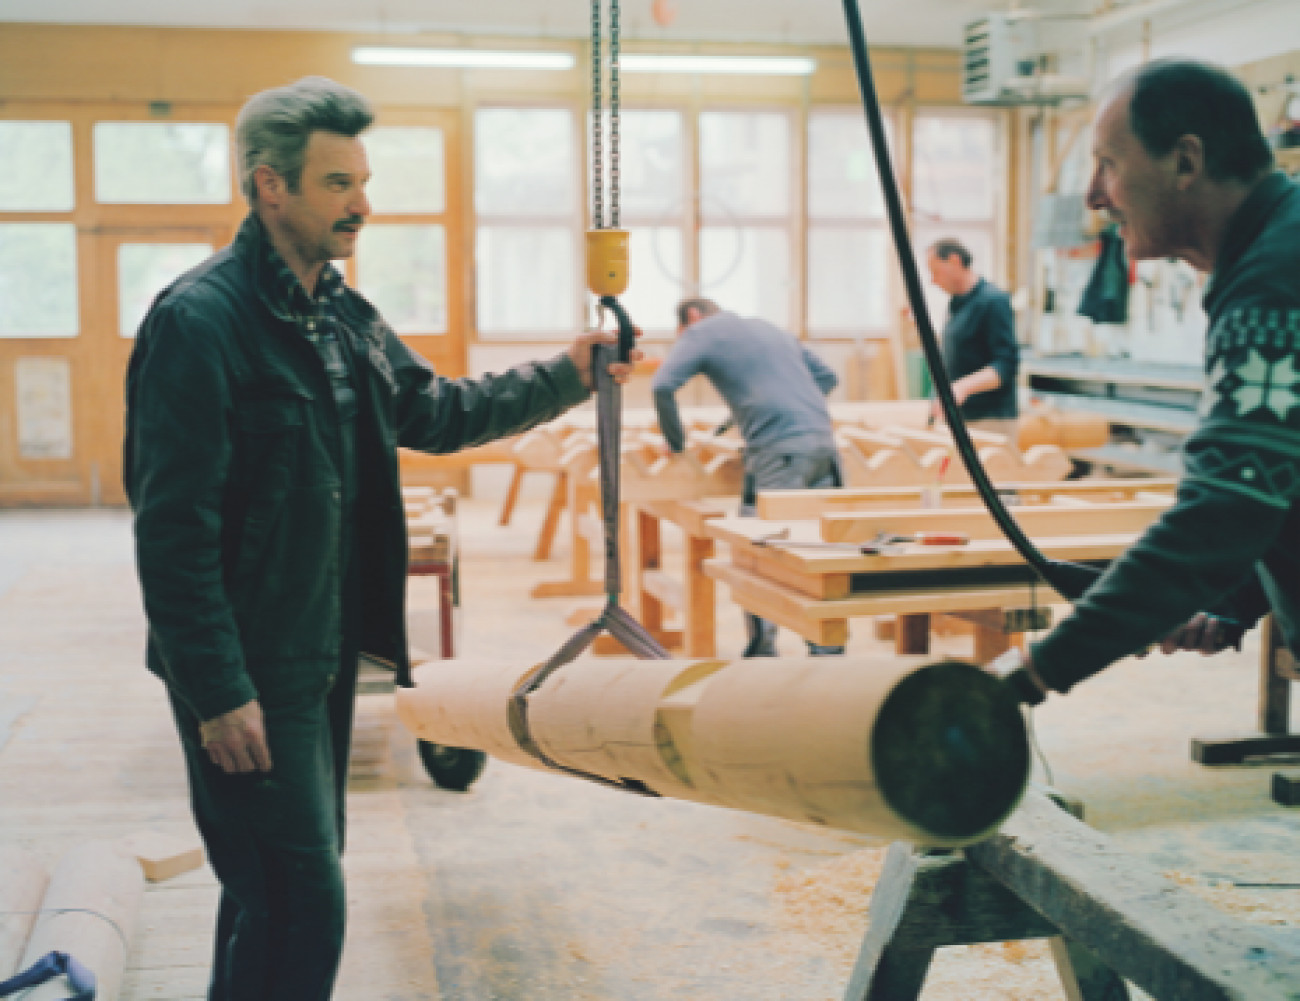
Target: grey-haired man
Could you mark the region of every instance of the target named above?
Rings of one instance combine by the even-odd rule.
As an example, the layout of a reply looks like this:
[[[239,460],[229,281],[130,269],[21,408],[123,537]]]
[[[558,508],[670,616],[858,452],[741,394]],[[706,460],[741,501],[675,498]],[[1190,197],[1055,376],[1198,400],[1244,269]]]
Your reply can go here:
[[[186,757],[193,812],[222,889],[209,1001],[323,1001],[331,996],[343,942],[346,907],[340,860],[344,839],[344,798],[358,656],[363,651],[409,669],[403,612],[407,549],[395,448],[447,452],[531,428],[588,397],[592,346],[611,335],[586,334],[558,357],[478,379],[445,380],[400,342],[370,304],[347,286],[329,261],[350,256],[370,210],[365,191],[370,172],[360,135],[375,117],[362,95],[318,76],[253,96],[238,116],[236,143],[243,190],[252,208],[233,244],[177,280],[157,298],[141,329],[129,368],[125,479],[134,514],[138,569],[149,623],[148,665],[165,683]],[[626,379],[627,366],[610,366],[616,378]]]

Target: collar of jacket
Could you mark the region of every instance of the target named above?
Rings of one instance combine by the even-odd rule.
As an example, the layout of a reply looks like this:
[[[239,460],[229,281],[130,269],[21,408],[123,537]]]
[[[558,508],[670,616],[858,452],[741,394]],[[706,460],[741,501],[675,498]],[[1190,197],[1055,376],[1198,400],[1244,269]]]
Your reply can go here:
[[[1217,279],[1234,268],[1240,258],[1259,236],[1283,199],[1295,190],[1295,186],[1282,171],[1274,171],[1254,188],[1231,218],[1217,257],[1213,274],[1203,298],[1203,305],[1207,312],[1211,311],[1218,286],[1222,283]]]
[[[289,293],[280,279],[280,268],[288,268],[281,263],[278,267],[272,261],[272,254],[278,260],[264,225],[256,213],[250,212],[242,224],[232,246],[233,255],[245,264],[251,276],[256,294],[272,315],[282,322],[297,326],[298,318],[293,312]],[[332,297],[334,306],[347,330],[360,338],[365,352],[374,368],[383,376],[391,391],[396,391],[395,375],[384,349],[383,322],[378,312],[368,300],[346,285],[331,264],[324,266],[330,274],[331,288],[338,291]]]

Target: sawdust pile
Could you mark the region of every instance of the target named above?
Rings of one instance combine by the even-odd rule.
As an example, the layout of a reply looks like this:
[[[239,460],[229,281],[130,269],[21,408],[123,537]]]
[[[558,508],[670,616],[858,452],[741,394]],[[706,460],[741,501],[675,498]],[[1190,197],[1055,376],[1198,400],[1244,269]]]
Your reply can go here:
[[[802,951],[813,948],[835,963],[849,976],[866,930],[870,896],[880,876],[885,859],[886,849],[866,849],[797,869],[788,857],[778,858],[775,891],[788,948]],[[1065,996],[1045,941],[1024,941],[943,948],[936,953],[925,984],[924,1001],[1059,1001]]]

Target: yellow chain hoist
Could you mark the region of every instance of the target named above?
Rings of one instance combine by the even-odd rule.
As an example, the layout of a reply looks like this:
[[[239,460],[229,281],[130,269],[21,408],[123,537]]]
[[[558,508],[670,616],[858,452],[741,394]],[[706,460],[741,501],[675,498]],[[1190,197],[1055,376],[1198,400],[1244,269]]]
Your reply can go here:
[[[629,233],[619,227],[619,136],[619,53],[619,0],[610,0],[610,126],[609,130],[610,210],[610,227],[606,227],[603,201],[604,183],[603,113],[601,103],[601,89],[603,70],[601,55],[601,0],[592,0],[591,9],[592,37],[592,228],[586,232],[586,274],[589,290],[599,298],[622,295],[629,283]]]

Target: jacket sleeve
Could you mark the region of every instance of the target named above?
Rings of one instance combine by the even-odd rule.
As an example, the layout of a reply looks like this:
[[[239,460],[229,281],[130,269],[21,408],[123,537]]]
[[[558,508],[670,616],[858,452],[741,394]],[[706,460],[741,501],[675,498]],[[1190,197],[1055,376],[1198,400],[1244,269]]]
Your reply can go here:
[[[670,449],[675,452],[680,452],[685,448],[686,438],[675,396],[676,392],[691,378],[701,370],[703,359],[688,334],[684,334],[676,343],[652,379],[652,393],[660,430]]]
[[[803,358],[819,389],[823,395],[827,395],[835,389],[839,381],[835,373],[819,356],[804,345],[800,345]]]
[[[997,370],[1003,386],[1013,385],[1016,377],[1019,358],[1019,347],[1016,339],[1014,317],[1009,297],[1004,294],[997,294],[989,304],[985,319],[989,365]]]
[[[157,306],[141,335],[129,372],[125,480],[133,511],[137,564],[155,662],[160,662],[168,685],[201,719],[208,720],[258,698],[246,670],[233,611],[224,584],[221,554],[222,502],[232,457],[230,390],[216,330],[181,304]]]
[[[499,374],[487,374],[477,378],[448,379],[437,375],[429,365],[389,331],[385,351],[393,371],[397,389],[398,445],[435,454],[449,453],[522,432],[553,419],[590,396],[567,352],[548,360],[521,364]]]
[[[1061,691],[1160,638],[1198,611],[1219,607],[1276,544],[1293,505],[1300,500],[1300,411],[1288,387],[1295,371],[1292,340],[1277,338],[1276,330],[1286,329],[1296,311],[1285,308],[1252,307],[1235,310],[1217,322],[1207,338],[1210,373],[1202,422],[1184,445],[1185,472],[1175,505],[1136,542],[1079,601],[1073,615],[1033,648],[1034,663],[1050,686]]]

